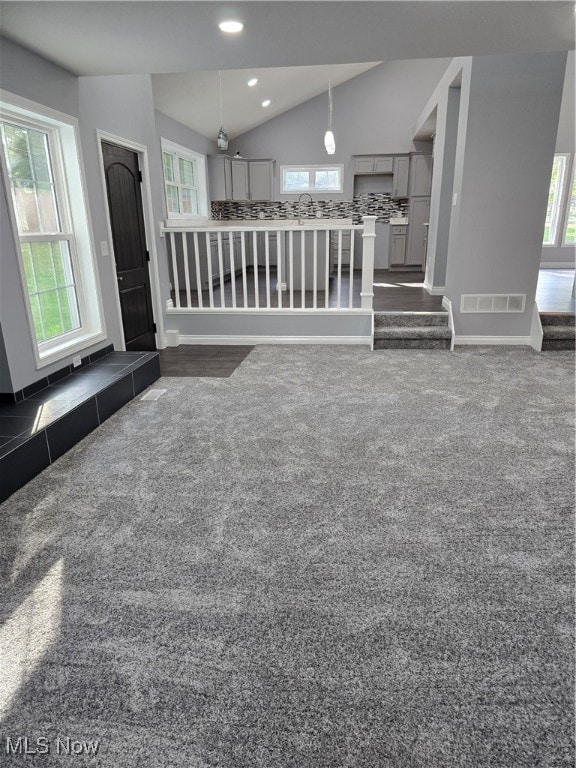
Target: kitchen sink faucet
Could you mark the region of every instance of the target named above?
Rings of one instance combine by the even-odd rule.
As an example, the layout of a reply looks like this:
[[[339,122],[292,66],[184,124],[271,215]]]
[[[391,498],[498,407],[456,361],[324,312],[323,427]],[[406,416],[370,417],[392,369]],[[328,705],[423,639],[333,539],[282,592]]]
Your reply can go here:
[[[306,195],[309,199],[311,204],[313,201],[313,199],[310,193],[303,193],[299,195],[298,202],[298,224],[302,226],[302,198],[306,197]]]

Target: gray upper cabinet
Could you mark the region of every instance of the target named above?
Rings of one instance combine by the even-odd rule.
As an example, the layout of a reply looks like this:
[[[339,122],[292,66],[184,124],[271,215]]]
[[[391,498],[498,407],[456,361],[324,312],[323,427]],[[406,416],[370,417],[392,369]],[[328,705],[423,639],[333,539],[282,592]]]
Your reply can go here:
[[[356,156],[354,170],[355,175],[372,174],[389,174],[393,173],[394,156],[378,155],[374,156]]]
[[[409,156],[395,156],[394,160],[393,185],[392,198],[406,198],[408,195],[409,171],[410,160]]]
[[[432,169],[432,154],[424,154],[414,153],[410,155],[410,170],[409,193],[410,197],[427,196],[431,195]]]
[[[268,201],[272,199],[272,161],[268,160],[248,160],[249,188],[249,200],[260,201]]]
[[[237,200],[241,201],[250,199],[249,180],[248,163],[244,160],[231,160],[232,172],[232,200]]]
[[[231,158],[223,155],[216,156],[208,156],[208,170],[209,192],[211,200],[228,200],[232,199],[232,181]]]
[[[208,167],[210,190],[210,196],[212,200],[233,200],[237,201],[258,200],[272,200],[272,192],[273,159],[237,159],[222,155],[208,156]]]

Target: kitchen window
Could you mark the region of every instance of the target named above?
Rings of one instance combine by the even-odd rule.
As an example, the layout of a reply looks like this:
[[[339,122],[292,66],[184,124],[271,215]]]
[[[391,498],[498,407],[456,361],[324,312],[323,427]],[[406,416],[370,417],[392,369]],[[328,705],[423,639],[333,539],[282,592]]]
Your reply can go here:
[[[7,196],[15,236],[19,247],[20,267],[31,331],[34,339],[38,368],[48,364],[105,338],[95,266],[80,166],[77,120],[53,111],[43,113],[44,108],[16,97],[13,102],[0,104],[0,132],[4,173],[11,192]]]
[[[556,154],[554,159],[550,185],[543,241],[543,245],[552,246],[557,246],[560,232],[563,208],[565,184],[570,155],[568,154]]]
[[[162,157],[168,219],[196,218],[208,216],[208,208],[206,174],[206,164],[204,156],[162,138]]]
[[[343,193],[343,165],[333,165],[329,166],[319,165],[309,166],[281,166],[281,194],[322,193]]]

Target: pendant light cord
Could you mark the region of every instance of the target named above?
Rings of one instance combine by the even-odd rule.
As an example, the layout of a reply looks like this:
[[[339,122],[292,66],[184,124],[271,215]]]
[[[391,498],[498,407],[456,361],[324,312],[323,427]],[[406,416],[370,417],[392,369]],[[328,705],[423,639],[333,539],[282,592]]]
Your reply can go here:
[[[223,124],[223,113],[222,92],[221,73],[220,69],[218,72],[219,82],[219,86],[220,108],[220,116],[221,128]]]
[[[331,65],[329,75],[329,89],[328,94],[329,92],[329,130],[332,130],[332,115],[333,111],[332,90],[331,83],[332,77],[332,73],[333,65]]]

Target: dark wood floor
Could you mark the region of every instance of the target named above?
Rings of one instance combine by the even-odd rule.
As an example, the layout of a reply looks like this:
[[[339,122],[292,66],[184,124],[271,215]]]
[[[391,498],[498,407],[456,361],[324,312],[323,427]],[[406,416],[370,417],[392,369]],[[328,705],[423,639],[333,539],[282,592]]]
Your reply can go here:
[[[540,311],[551,312],[576,312],[576,300],[572,295],[572,290],[574,282],[575,269],[540,269],[536,295],[536,300]]]
[[[407,272],[397,272],[385,270],[375,270],[374,279],[374,309],[378,311],[442,311],[442,296],[430,296],[423,288],[424,273],[415,271]],[[355,270],[353,274],[352,301],[352,308],[360,308],[361,270]],[[344,267],[341,284],[340,307],[349,308],[349,299],[350,279]],[[328,298],[328,308],[338,308],[337,280],[331,277]],[[262,270],[258,276],[258,294],[260,307],[266,307],[266,288],[265,275]],[[247,301],[249,307],[255,307],[255,295],[254,274],[249,272],[247,282]],[[236,303],[238,307],[243,306],[243,289],[241,275],[237,275],[235,282]],[[224,307],[232,307],[232,283],[229,277],[224,284]],[[271,276],[271,308],[278,308],[278,293],[275,289],[276,283],[275,271]],[[222,307],[222,294],[219,284],[213,287],[214,306]],[[305,291],[304,308],[313,308],[313,291]],[[293,304],[297,308],[303,307],[301,290],[295,290]],[[285,290],[282,294],[282,308],[290,307],[290,294]],[[318,291],[317,307],[325,307],[325,291]],[[205,289],[202,293],[203,307],[209,307],[209,291]],[[182,306],[186,306],[186,291],[180,291],[180,299]],[[196,292],[192,291],[192,306],[199,306]]]
[[[219,346],[205,345],[182,345],[175,348],[167,348],[159,351],[161,375],[168,377],[202,377],[227,378],[232,374],[252,350],[254,346],[235,345]]]

